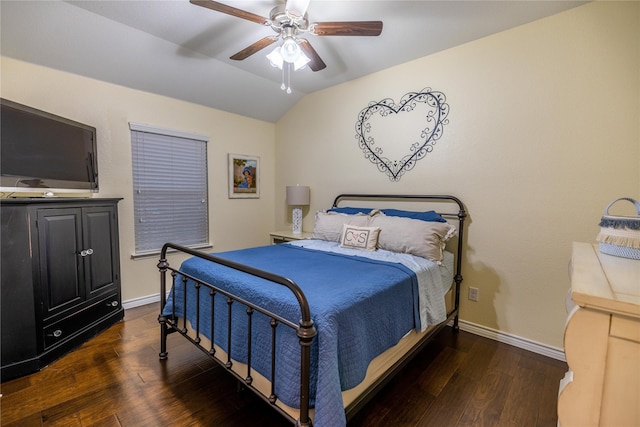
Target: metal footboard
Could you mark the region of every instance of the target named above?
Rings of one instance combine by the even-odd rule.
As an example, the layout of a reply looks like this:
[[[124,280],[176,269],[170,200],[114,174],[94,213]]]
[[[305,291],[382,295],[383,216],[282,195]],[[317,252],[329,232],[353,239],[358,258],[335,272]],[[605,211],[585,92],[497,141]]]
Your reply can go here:
[[[175,304],[171,315],[160,314],[158,318],[161,328],[161,350],[159,354],[160,360],[168,357],[166,342],[168,333],[178,332],[230,372],[244,385],[270,404],[284,416],[292,420],[296,425],[311,426],[309,411],[310,369],[310,349],[314,338],[317,334],[306,297],[297,284],[291,280],[278,275],[211,255],[202,253],[186,247],[171,243],[167,243],[163,246],[158,267],[160,274],[161,310],[165,308],[167,291],[167,275],[169,271],[173,282],[179,274],[184,282],[183,293],[184,304],[182,313],[176,313]],[[238,297],[212,284],[187,274],[170,266],[165,255],[169,248],[184,253],[256,276],[286,287],[294,294],[300,307],[301,319],[298,325],[249,301]],[[299,341],[301,351],[300,370],[300,414],[298,420],[293,420],[289,414],[276,406],[277,398],[275,393],[276,375],[276,329],[280,324],[295,331]],[[252,317],[255,311],[261,313],[270,319],[271,331],[271,394],[266,396],[254,387],[251,375],[251,365]],[[232,369],[233,365],[231,352],[232,328],[232,305],[238,303],[246,307],[247,323],[247,368],[245,377]],[[216,298],[225,298],[227,306],[227,352],[225,360],[218,357],[214,345],[215,340],[214,331],[214,303]],[[208,298],[212,308],[210,347],[206,348],[201,344],[200,317],[200,303],[202,298]],[[189,336],[187,325],[187,289],[186,282],[191,279],[195,285],[196,299],[195,303],[196,321],[192,327],[196,337]],[[175,287],[170,291],[175,293]]]

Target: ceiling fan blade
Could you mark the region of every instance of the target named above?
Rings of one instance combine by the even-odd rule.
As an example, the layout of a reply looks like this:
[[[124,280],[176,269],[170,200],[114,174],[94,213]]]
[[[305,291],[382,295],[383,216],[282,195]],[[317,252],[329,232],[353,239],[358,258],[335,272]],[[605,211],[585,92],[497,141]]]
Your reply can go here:
[[[231,56],[230,59],[235,60],[243,60],[252,55],[263,49],[278,40],[278,37],[274,36],[267,36],[244,49]]]
[[[315,50],[311,45],[306,39],[298,39],[300,46],[304,53],[310,60],[308,64],[309,68],[313,71],[318,71],[326,68],[326,65]]]
[[[211,0],[189,0],[192,4],[211,9],[212,10],[223,13],[233,16],[251,21],[259,24],[266,25],[270,23],[269,19],[253,13],[249,12],[230,6]]]
[[[310,2],[310,0],[287,0],[286,3],[285,10],[292,15],[296,17],[300,18],[304,17]]]
[[[310,29],[311,33],[320,36],[377,36],[381,34],[383,23],[380,21],[346,21],[342,22],[320,22],[311,24]]]

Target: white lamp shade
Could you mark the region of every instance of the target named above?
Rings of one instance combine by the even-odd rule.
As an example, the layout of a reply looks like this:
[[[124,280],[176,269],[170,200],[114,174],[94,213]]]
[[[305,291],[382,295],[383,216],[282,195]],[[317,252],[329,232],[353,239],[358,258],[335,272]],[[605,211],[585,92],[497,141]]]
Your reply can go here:
[[[286,204],[294,206],[302,206],[309,205],[310,201],[310,188],[307,186],[301,186],[298,185],[294,186],[286,186]]]
[[[280,54],[285,62],[293,63],[297,60],[301,53],[301,50],[296,41],[292,38],[286,38],[283,43],[280,50]]]
[[[280,53],[281,46],[277,46],[266,56],[272,66],[275,67],[282,69],[283,67],[283,60],[282,56]]]
[[[297,60],[293,63],[294,69],[296,71],[302,69],[304,69],[306,66],[310,61],[310,59],[301,51],[299,55]]]

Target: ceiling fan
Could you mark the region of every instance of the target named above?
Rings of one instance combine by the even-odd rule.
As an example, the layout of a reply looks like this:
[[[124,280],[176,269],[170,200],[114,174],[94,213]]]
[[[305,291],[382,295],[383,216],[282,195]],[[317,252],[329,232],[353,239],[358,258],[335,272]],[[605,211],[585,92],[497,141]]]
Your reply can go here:
[[[233,55],[229,59],[238,60],[243,60],[272,44],[282,38],[281,54],[285,61],[293,63],[293,56],[301,50],[309,60],[307,64],[312,71],[318,71],[326,68],[326,64],[307,40],[298,36],[307,33],[318,36],[376,36],[380,35],[383,25],[382,21],[354,21],[332,22],[318,22],[310,23],[308,19],[307,10],[310,0],[286,0],[285,4],[278,5],[272,9],[268,18],[212,0],[189,0],[193,4],[270,27],[275,31],[276,35],[265,37]]]

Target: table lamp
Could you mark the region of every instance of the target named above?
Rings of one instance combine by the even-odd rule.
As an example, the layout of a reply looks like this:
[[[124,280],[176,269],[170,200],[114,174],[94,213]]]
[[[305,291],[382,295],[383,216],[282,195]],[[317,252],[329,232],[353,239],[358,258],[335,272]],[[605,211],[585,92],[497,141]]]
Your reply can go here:
[[[307,186],[301,186],[298,185],[294,186],[286,186],[286,202],[289,206],[293,206],[292,213],[292,222],[293,220],[292,230],[293,234],[302,234],[302,210],[301,206],[309,205],[310,201],[310,188]]]

